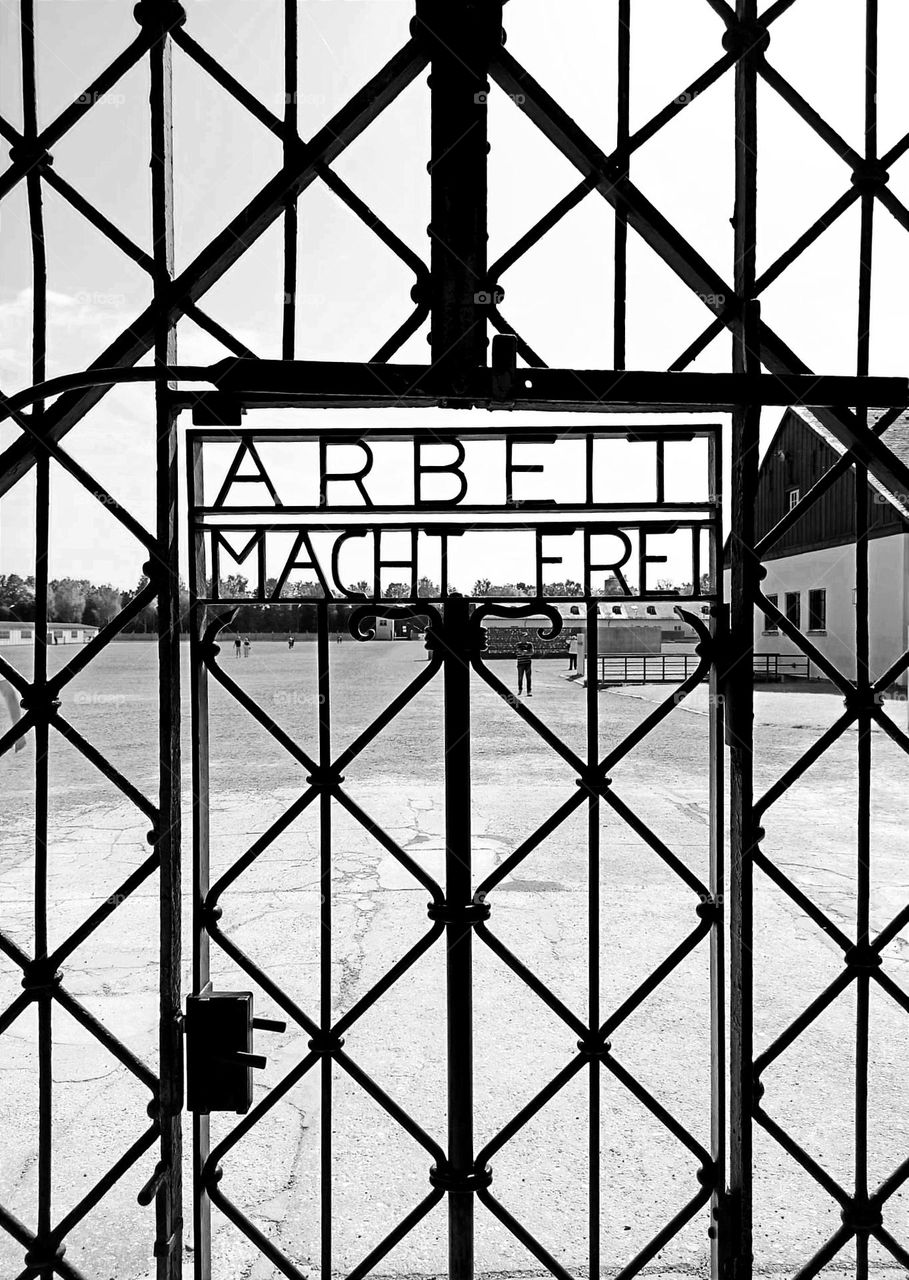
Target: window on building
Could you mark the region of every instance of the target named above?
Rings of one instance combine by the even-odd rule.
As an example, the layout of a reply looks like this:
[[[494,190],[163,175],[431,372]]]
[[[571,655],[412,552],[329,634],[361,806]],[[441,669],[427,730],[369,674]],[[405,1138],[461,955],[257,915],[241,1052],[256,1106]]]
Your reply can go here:
[[[580,607],[577,605],[571,605],[569,611],[571,615],[576,616],[580,616]]]
[[[787,592],[785,596],[785,615],[788,621],[798,628],[801,624],[801,597],[799,592]]]
[[[788,509],[792,510],[800,500],[800,488],[793,488],[788,491]]]
[[[5,640],[11,639],[11,635],[10,631],[6,630],[0,630],[0,639]]]
[[[70,637],[76,639],[79,637],[79,630],[71,630]]]
[[[774,634],[779,634],[779,629],[775,622],[769,618],[765,618],[763,634],[768,635]],[[767,599],[775,608],[778,608],[779,599],[777,594],[768,594]]]
[[[612,613],[615,615],[621,615],[622,607],[618,605],[612,605]]]
[[[809,591],[808,609],[809,615],[809,632],[826,632],[826,589],[815,589]]]
[[[651,616],[656,616],[656,607],[653,605],[647,605],[646,610],[647,614]]]
[[[30,640],[33,638],[33,634],[31,630],[25,630],[20,632],[20,638],[23,640]]]

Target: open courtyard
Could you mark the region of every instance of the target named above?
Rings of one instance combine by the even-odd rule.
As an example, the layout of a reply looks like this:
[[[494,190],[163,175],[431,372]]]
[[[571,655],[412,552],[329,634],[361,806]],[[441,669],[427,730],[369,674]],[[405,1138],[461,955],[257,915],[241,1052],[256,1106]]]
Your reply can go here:
[[[330,884],[320,878],[319,805],[307,807],[223,894],[220,929],[305,1011],[318,1019],[320,949],[331,946],[331,1010],[335,1021],[429,930],[427,889],[345,808],[333,801]],[[224,1158],[221,1191],[304,1272],[319,1266],[321,1132],[331,1124],[335,1272],[345,1275],[427,1195],[430,1157],[345,1071],[335,1068],[332,1116],[322,1115],[318,1066],[300,1079]],[[490,892],[489,930],[579,1018],[586,1018],[589,910],[586,806],[580,806]],[[56,733],[50,751],[49,880],[50,947],[56,946],[148,856],[143,815]],[[612,809],[600,811],[600,1019],[616,1010],[697,925],[697,895]],[[589,1072],[583,1069],[491,1158],[494,1196],[574,1275],[586,1269]],[[501,697],[475,676],[472,697],[473,877],[477,886],[577,790],[574,773]],[[601,1070],[602,1267],[613,1276],[698,1192],[696,1157],[612,1074]],[[481,939],[475,939],[476,1148],[481,1148],[577,1055],[575,1034]],[[145,1129],[147,1092],[75,1019],[54,1012],[54,1215],[62,1216]],[[444,883],[444,760],[438,675],[344,771],[343,788],[354,804],[436,881]],[[439,940],[345,1033],[345,1051],[443,1148],[446,1089],[444,940]],[[615,1057],[703,1147],[710,1139],[709,950],[703,939],[611,1037]],[[763,852],[847,935],[855,932],[855,730],[829,749],[767,815]],[[849,988],[767,1069],[763,1107],[834,1179],[848,1186],[853,1155],[854,988]],[[708,698],[702,685],[610,772],[615,793],[699,879],[706,880],[709,854]],[[305,773],[220,685],[210,682],[212,880],[226,870],[306,789]],[[65,961],[63,984],[139,1057],[154,1066],[157,1049],[158,880],[153,875]],[[110,646],[66,691],[62,712],[139,790],[154,798],[156,783],[156,646],[137,641]],[[841,970],[841,949],[760,872],[755,873],[756,1054],[772,1042]],[[755,1130],[755,1269],[770,1276],[791,1276],[839,1226],[839,1208],[760,1127]],[[256,638],[246,659],[225,642],[218,660],[226,673],[308,752],[318,750],[316,644]],[[358,643],[330,644],[332,751],[338,755],[427,664],[422,642]],[[0,1119],[7,1137],[0,1164],[8,1208],[32,1225],[36,1200],[35,1015],[32,1005],[0,1040]],[[870,1178],[875,1187],[901,1163],[908,1143],[907,1011],[871,983]],[[66,1259],[92,1276],[146,1280],[154,1214],[134,1199],[155,1165],[149,1151],[68,1241]],[[874,935],[904,907],[909,889],[904,801],[909,762],[877,727],[873,730],[871,914]],[[757,794],[763,793],[842,713],[842,698],[826,689],[785,686],[756,693]],[[2,760],[5,828],[0,880],[8,931],[26,951],[32,947],[34,745]],[[588,699],[560,659],[535,663],[531,711],[583,757]],[[377,1267],[377,1275],[434,1276],[444,1273],[447,1223],[442,1202]],[[601,756],[625,737],[675,686],[606,689],[597,695]],[[476,1263],[480,1274],[540,1274],[539,1262],[479,1204]],[[263,1280],[279,1273],[215,1207],[213,1214],[213,1274]],[[652,1275],[707,1275],[709,1210],[704,1206],[650,1265]],[[254,1075],[257,1103],[307,1054],[307,1033],[291,1024],[285,1034],[255,1037],[269,1065]],[[191,812],[184,814],[184,989],[191,990]],[[885,969],[909,1002],[909,937],[904,930],[885,950]],[[214,944],[211,967],[216,990],[254,990],[249,978]],[[909,1197],[902,1191],[889,1202],[888,1227],[906,1248]],[[185,797],[191,799],[188,646],[184,646]],[[18,1275],[22,1253],[2,1236],[0,1273]],[[19,994],[19,972],[3,960],[2,1008]],[[874,1277],[903,1274],[871,1245]],[[493,674],[514,688],[514,661],[490,662]],[[213,1143],[228,1133],[239,1117],[212,1116]],[[332,896],[331,939],[319,923],[323,892]],[[275,1002],[256,990],[256,1014],[282,1017]],[[906,703],[891,702],[887,713],[904,726]],[[51,674],[72,653],[50,650]],[[30,649],[7,650],[23,671]]]

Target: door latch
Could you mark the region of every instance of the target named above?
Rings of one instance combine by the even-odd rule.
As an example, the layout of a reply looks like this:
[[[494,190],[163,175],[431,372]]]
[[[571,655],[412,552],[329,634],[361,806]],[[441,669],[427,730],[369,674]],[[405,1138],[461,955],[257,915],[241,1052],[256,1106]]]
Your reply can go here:
[[[187,997],[185,1018],[187,1110],[200,1114],[223,1111],[245,1114],[252,1106],[252,1070],[266,1067],[267,1058],[253,1052],[253,1029],[280,1033],[286,1031],[286,1022],[253,1017],[253,994],[249,992],[218,992],[209,990],[203,994]]]

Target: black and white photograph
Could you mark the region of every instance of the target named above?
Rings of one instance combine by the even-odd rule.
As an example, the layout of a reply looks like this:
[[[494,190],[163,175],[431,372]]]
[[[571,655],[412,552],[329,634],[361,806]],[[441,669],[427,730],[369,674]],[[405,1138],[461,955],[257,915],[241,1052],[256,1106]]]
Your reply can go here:
[[[909,1275],[909,9],[906,0],[0,0],[0,1280],[905,1280]]]

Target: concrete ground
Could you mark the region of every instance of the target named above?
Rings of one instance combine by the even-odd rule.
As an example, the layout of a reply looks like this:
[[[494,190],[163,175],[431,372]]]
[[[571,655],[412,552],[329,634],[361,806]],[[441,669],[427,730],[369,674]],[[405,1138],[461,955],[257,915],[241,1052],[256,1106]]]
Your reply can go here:
[[[331,979],[334,1017],[348,1008],[428,929],[426,889],[337,804],[333,808]],[[491,896],[490,929],[582,1019],[588,1006],[588,874],[585,812],[581,810],[549,837]],[[320,885],[318,816],[311,808],[284,832],[223,897],[223,930],[313,1017],[319,1008]],[[344,1072],[335,1071],[332,1109],[334,1269],[344,1275],[427,1193],[430,1158]],[[124,879],[147,852],[145,819],[61,739],[51,751],[50,888],[51,946],[58,942]],[[303,1270],[316,1270],[319,1254],[319,1154],[324,1117],[316,1072],[311,1072],[225,1157],[222,1190]],[[574,1274],[587,1272],[588,1072],[582,1072],[493,1158],[493,1193]],[[618,1082],[604,1072],[600,1127],[603,1274],[615,1274],[696,1191],[697,1161]],[[608,810],[601,814],[601,1017],[619,1005],[694,926],[696,898],[628,826]],[[475,952],[476,1143],[485,1143],[576,1054],[576,1036],[479,940]],[[474,864],[476,884],[576,791],[573,772],[479,680],[473,694]],[[142,1131],[147,1094],[67,1014],[55,1015],[55,1221]],[[346,793],[432,876],[441,877],[444,853],[441,685],[437,680],[344,772]],[[441,1144],[445,1125],[444,952],[439,942],[346,1035],[350,1055]],[[850,732],[767,814],[764,850],[848,934],[854,927],[855,731]],[[612,1038],[615,1055],[702,1144],[709,1135],[708,956],[702,943]],[[851,1185],[855,1001],[848,991],[767,1071],[764,1105],[836,1179]],[[706,696],[699,691],[612,772],[614,790],[697,875],[707,875],[708,827]],[[306,777],[220,688],[212,687],[212,857],[218,875],[300,795]],[[155,1061],[156,889],[152,878],[66,962],[65,984],[139,1055]],[[65,694],[63,712],[150,796],[155,786],[154,650],[150,644],[113,645]],[[839,971],[838,948],[759,873],[755,899],[756,1041],[760,1052]],[[839,1226],[838,1209],[766,1134],[756,1131],[756,1262],[761,1274],[790,1277]],[[0,1200],[27,1222],[34,1223],[36,1133],[33,1016],[26,1013],[0,1039]],[[909,1153],[907,1101],[909,1018],[889,997],[873,992],[869,1181],[877,1186]],[[340,750],[424,667],[419,643],[360,645],[350,641],[331,648],[333,748]],[[149,1154],[72,1236],[66,1257],[91,1277],[142,1280],[151,1275],[152,1212],[137,1207],[134,1196],[155,1162]],[[879,729],[873,739],[872,923],[880,929],[907,899],[905,799],[908,761]],[[223,653],[224,668],[308,749],[316,749],[315,646],[255,641],[248,661]],[[5,807],[0,869],[5,928],[30,948],[33,857],[30,839],[32,748],[2,760]],[[769,786],[841,712],[838,695],[778,690],[757,693],[758,789]],[[539,662],[531,708],[580,753],[585,743],[585,695],[556,662]],[[445,1215],[440,1205],[377,1267],[377,1275],[436,1276],[445,1272]],[[539,1275],[539,1263],[481,1207],[477,1208],[477,1266],[484,1275]],[[601,751],[620,741],[672,688],[647,687],[599,693]],[[213,1213],[215,1276],[264,1280],[278,1274],[219,1213]],[[706,1275],[708,1216],[702,1209],[652,1264],[651,1276]],[[260,1098],[307,1052],[305,1032],[257,1038],[270,1063],[256,1078]],[[909,935],[887,948],[887,971],[909,990]],[[214,948],[215,987],[245,990],[253,984]],[[905,1195],[892,1198],[884,1221],[909,1246]],[[19,1249],[0,1238],[0,1275],[16,1275],[23,1265]],[[873,1246],[873,1276],[890,1278],[904,1271]],[[1,961],[2,1007],[19,991],[18,976]],[[854,1260],[848,1248],[824,1275],[848,1275]],[[237,1119],[218,1115],[211,1126],[220,1139]],[[510,681],[514,664],[495,662],[494,673]],[[257,1013],[279,1012],[259,991]]]

